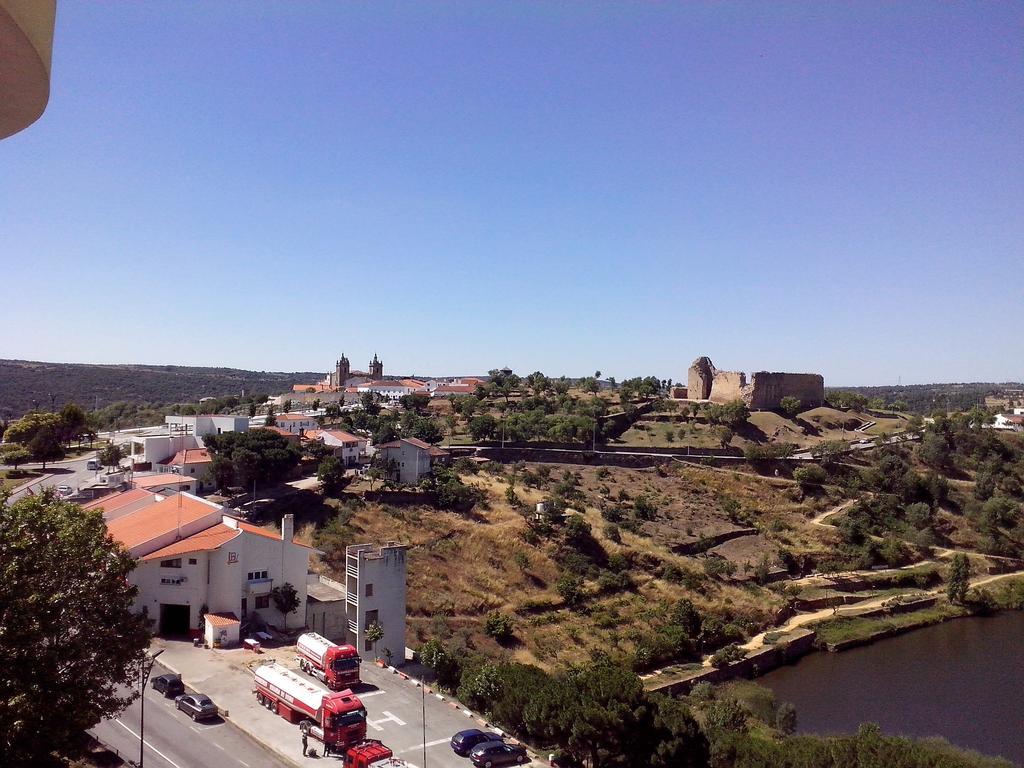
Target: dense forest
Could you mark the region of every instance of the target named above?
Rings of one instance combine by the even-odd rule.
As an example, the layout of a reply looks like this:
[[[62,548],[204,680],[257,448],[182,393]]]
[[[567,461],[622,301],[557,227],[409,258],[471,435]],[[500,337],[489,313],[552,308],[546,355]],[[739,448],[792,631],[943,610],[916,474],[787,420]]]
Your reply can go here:
[[[0,360],[0,418],[8,419],[17,418],[34,408],[57,409],[69,402],[76,402],[88,409],[103,408],[117,402],[144,403],[156,406],[184,402],[194,402],[201,398],[260,393],[274,395],[287,390],[294,384],[319,380],[325,375],[321,372],[273,372],[220,368],[175,366],[69,364],[11,360]]]

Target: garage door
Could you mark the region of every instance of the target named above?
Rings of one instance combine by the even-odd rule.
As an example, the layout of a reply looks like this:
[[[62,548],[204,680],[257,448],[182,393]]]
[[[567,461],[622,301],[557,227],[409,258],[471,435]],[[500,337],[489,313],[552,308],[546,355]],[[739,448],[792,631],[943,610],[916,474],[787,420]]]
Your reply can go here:
[[[160,634],[165,636],[182,635],[188,635],[190,627],[189,622],[190,610],[188,605],[168,604],[160,604]]]

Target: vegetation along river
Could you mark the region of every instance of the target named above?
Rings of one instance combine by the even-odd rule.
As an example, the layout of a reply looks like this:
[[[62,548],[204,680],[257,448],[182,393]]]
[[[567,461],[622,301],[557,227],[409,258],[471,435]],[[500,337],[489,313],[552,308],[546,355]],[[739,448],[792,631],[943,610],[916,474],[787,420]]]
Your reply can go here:
[[[758,682],[773,690],[777,700],[794,703],[798,714],[798,732],[824,734],[853,733],[861,722],[876,722],[886,733],[913,736],[942,736],[955,745],[1006,758],[1024,767],[1024,611],[1008,611],[993,616],[954,620],[839,653],[816,653],[765,675]]]

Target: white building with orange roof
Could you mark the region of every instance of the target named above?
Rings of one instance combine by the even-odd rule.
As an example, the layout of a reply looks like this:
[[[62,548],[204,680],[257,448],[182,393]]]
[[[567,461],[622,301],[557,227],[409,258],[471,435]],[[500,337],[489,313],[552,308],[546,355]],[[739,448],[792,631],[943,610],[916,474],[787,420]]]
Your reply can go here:
[[[318,428],[319,424],[314,416],[306,414],[290,413],[275,415],[276,423],[276,427],[288,433],[302,436],[306,431]]]
[[[224,513],[224,507],[183,492],[107,522],[109,533],[140,560],[129,579],[138,589],[134,608],[147,614],[159,635],[202,634],[226,644],[237,642],[239,627],[258,614],[264,623],[281,628],[301,626],[305,620],[306,586],[311,548],[293,541],[293,517],[285,515],[279,533],[246,523]],[[286,616],[277,609],[271,596],[272,590],[287,583],[294,587],[300,604],[295,612]],[[238,626],[231,625],[232,615]]]
[[[305,437],[310,440],[316,440],[333,449],[334,455],[343,461],[346,466],[355,466],[362,455],[366,453],[368,439],[342,430],[331,429],[329,430],[311,430],[306,432]]]

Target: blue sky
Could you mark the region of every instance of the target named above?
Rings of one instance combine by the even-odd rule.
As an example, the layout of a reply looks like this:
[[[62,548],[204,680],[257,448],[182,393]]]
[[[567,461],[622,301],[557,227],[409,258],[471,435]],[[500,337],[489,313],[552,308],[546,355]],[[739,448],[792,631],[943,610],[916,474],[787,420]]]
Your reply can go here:
[[[466,373],[508,364],[523,373],[683,376],[692,358],[706,353],[723,369],[821,371],[830,385],[1024,379],[1024,6],[1019,3],[333,3],[95,3],[64,0],[58,10],[50,103],[39,123],[0,144],[0,246],[7,289],[0,307],[0,357],[86,362],[223,365],[266,370],[325,370],[342,350],[360,367],[376,350],[389,372]]]

